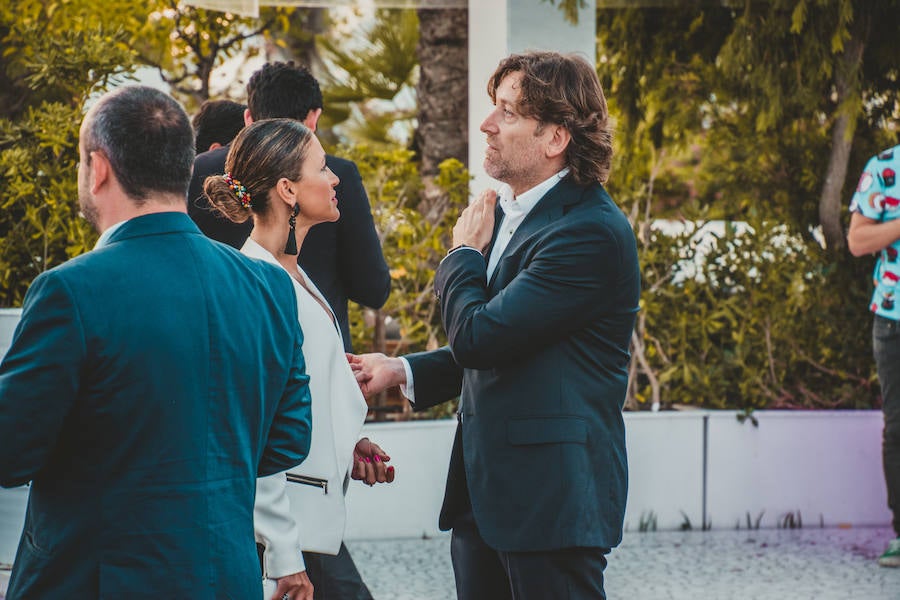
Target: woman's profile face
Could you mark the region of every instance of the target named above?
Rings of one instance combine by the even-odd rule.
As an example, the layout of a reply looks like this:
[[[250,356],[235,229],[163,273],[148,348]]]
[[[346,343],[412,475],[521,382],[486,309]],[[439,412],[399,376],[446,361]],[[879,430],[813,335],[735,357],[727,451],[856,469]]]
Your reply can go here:
[[[325,153],[319,140],[313,135],[301,169],[301,177],[296,183],[296,191],[302,215],[307,220],[315,223],[336,221],[339,217],[338,202],[334,188],[341,180],[326,166]]]

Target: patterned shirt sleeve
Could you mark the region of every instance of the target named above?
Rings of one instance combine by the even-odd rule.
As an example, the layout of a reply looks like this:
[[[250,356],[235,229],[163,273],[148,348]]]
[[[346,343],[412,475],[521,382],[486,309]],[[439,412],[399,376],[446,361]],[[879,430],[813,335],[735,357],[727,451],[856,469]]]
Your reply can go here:
[[[884,185],[878,167],[878,157],[871,157],[862,173],[851,201],[850,211],[858,213],[865,217],[878,221],[883,220],[886,209],[895,209],[899,207],[886,207],[887,200],[884,191]],[[897,201],[891,198],[892,203]]]

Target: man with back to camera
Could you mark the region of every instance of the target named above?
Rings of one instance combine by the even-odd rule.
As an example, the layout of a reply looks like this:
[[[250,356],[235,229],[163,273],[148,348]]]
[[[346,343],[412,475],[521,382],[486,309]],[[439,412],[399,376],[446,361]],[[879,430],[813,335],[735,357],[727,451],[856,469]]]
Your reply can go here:
[[[627,219],[604,190],[612,155],[610,123],[605,99],[594,68],[582,58],[550,52],[532,52],[503,59],[487,85],[494,108],[481,125],[488,144],[484,164],[487,174],[503,183],[498,193],[489,189],[464,210],[453,230],[452,248],[436,270],[434,283],[449,344],[441,349],[394,358],[372,354],[351,357],[351,365],[366,396],[398,384],[419,411],[460,395],[459,420],[440,519],[441,530],[452,529],[451,554],[459,599],[524,600],[605,598],[602,580],[608,552],[621,541],[627,483],[624,423],[621,412],[626,395],[630,340],[638,307],[640,280],[635,238]]]
[[[187,114],[171,97],[147,86],[122,87],[101,97],[85,116],[80,132],[78,186],[81,211],[102,235],[93,250],[40,275],[29,288],[18,328],[0,367],[0,484],[9,488],[32,481],[25,524],[6,597],[10,600],[72,598],[260,598],[261,575],[255,559],[252,516],[256,478],[292,467],[304,460],[310,444],[310,402],[292,281],[281,269],[255,261],[204,237],[187,215],[185,201],[194,153],[194,140]]]
[[[336,223],[321,223],[312,228],[304,241],[298,257],[298,263],[325,296],[338,319],[346,350],[352,350],[347,310],[348,299],[376,310],[385,304],[390,290],[390,276],[374,225],[368,200],[358,169],[352,161],[327,154],[326,165],[341,179],[336,190],[341,215]],[[314,132],[323,108],[322,94],[318,82],[305,67],[289,62],[276,62],[264,65],[252,75],[247,85],[248,107],[244,114],[246,123],[268,118],[291,118],[302,122]],[[222,174],[228,150],[228,146],[197,155],[189,193],[189,213],[204,234],[240,249],[249,235],[251,223],[235,224],[222,217],[202,194],[202,185],[208,175]]]
[[[878,561],[881,566],[900,567],[900,304],[895,296],[900,279],[900,262],[897,255],[900,250],[900,188],[897,184],[896,174],[900,169],[900,145],[886,150],[871,158],[864,169],[850,204],[851,219],[848,234],[848,246],[854,257],[877,253],[878,257],[873,275],[874,290],[869,309],[873,312],[873,352],[882,393],[884,423],[882,451],[889,506],[893,516],[892,525],[898,537],[891,541]]]

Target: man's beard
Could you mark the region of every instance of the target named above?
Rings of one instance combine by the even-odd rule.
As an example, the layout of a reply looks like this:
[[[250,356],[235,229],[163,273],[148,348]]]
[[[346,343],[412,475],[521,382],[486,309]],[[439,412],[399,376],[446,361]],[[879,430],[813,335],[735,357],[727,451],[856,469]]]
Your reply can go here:
[[[79,189],[79,204],[81,215],[86,220],[100,233],[98,224],[99,218],[98,212],[95,204],[88,191],[86,190]]]

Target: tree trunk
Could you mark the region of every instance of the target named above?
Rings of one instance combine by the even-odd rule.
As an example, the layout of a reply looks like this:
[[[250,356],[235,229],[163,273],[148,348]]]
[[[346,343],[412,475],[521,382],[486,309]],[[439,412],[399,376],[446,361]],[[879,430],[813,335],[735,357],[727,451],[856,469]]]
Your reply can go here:
[[[312,8],[295,8],[288,16],[289,27],[287,31],[274,32],[265,41],[265,53],[268,60],[273,61],[293,61],[306,67],[315,75],[322,73],[323,65],[316,44],[316,36],[325,31],[327,20],[326,8],[314,7]]]
[[[847,42],[838,60],[838,64],[835,70],[836,116],[832,133],[832,146],[824,183],[819,202],[819,218],[825,240],[826,250],[831,253],[840,252],[846,244],[841,218],[841,209],[844,199],[842,195],[855,131],[856,121],[861,110],[860,89],[860,81],[862,68],[862,59],[869,31],[867,15],[859,15],[852,30],[852,37]]]
[[[468,136],[468,9],[419,9],[420,35],[417,51],[420,67],[420,75],[416,90],[418,102],[418,125],[414,140],[421,161],[420,170],[425,187],[425,198],[418,208],[431,221],[440,215],[446,200],[433,182],[441,162],[448,158],[456,158],[467,166]]]

